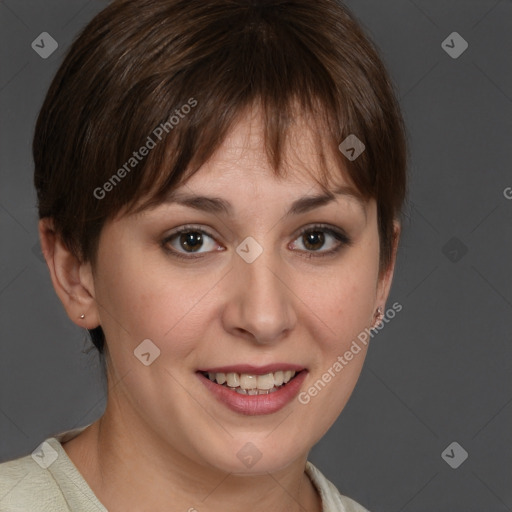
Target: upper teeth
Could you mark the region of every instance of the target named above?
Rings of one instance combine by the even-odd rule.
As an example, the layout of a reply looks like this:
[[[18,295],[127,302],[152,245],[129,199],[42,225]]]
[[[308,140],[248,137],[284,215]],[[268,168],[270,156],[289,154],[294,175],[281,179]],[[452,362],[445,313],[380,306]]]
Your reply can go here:
[[[219,384],[227,384],[227,386],[234,388],[239,387],[245,390],[257,389],[262,390],[268,390],[286,383],[290,381],[296,373],[295,371],[278,371],[273,373],[269,373],[262,375],[247,374],[243,373],[242,374],[230,372],[231,373],[218,373],[208,372],[208,378],[213,381],[215,381]]]

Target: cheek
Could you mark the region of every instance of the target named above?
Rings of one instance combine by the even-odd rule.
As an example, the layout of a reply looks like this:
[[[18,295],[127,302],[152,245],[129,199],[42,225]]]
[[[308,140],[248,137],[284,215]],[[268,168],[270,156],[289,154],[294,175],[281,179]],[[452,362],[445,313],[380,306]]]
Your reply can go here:
[[[129,364],[134,349],[145,339],[151,339],[160,349],[163,355],[168,354],[173,361],[181,359],[192,350],[201,332],[205,316],[205,308],[212,307],[211,302],[216,297],[211,292],[223,276],[214,272],[206,272],[188,271],[172,266],[159,254],[145,254],[144,257],[130,253],[128,246],[123,255],[118,258],[104,258],[98,278],[97,296],[101,317],[101,323],[107,337],[112,354],[125,355]]]
[[[316,339],[317,343],[322,345],[322,349],[330,353],[339,352],[355,338],[361,331],[370,326],[375,297],[378,271],[378,245],[369,238],[362,239],[357,247],[347,251],[337,263],[325,268],[314,277],[297,280],[297,295],[302,298],[305,309],[305,315],[316,322],[324,335]]]
[[[309,311],[310,331],[316,333],[313,341],[317,356],[298,403],[309,413],[304,414],[302,427],[316,434],[313,442],[317,442],[331,426],[344,408],[353,391],[361,372],[368,348],[368,344],[361,341],[360,335],[365,335],[365,329],[369,328],[374,303],[378,268],[378,249],[370,244],[353,253],[328,274],[323,274],[322,279],[317,281],[322,290],[316,287],[314,292],[305,288],[301,292]]]

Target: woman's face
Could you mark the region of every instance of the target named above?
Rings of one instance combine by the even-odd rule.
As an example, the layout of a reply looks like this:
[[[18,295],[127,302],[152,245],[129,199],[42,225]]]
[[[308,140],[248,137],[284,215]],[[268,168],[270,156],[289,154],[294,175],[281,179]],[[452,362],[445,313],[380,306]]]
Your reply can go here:
[[[121,217],[106,224],[101,234],[94,283],[95,302],[110,354],[109,402],[114,400],[126,425],[133,425],[141,436],[152,435],[159,443],[193,461],[230,472],[275,472],[307,453],[338,417],[354,388],[366,354],[366,346],[360,342],[357,353],[352,342],[373,323],[375,308],[385,304],[391,277],[379,281],[379,243],[375,201],[365,203],[346,193],[337,194],[334,200],[318,202],[303,199],[323,192],[308,172],[319,173],[317,154],[305,125],[292,132],[286,179],[275,178],[264,154],[259,116],[249,116],[236,126],[214,157],[181,188],[173,201],[135,215]],[[201,373],[209,370],[218,381],[262,389],[262,395],[243,394],[211,381]],[[294,369],[297,377],[274,392],[265,394],[270,386],[277,386]],[[180,203],[194,195],[216,199],[189,200],[188,205]],[[174,234],[182,226],[188,226],[188,234]],[[335,186],[350,187],[341,176]]]

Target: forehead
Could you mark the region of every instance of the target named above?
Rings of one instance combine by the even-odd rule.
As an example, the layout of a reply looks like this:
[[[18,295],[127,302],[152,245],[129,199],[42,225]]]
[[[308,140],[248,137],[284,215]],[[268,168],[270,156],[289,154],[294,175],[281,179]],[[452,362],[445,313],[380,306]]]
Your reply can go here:
[[[296,119],[289,132],[280,174],[276,176],[270,163],[266,150],[262,119],[258,111],[253,111],[239,121],[229,133],[222,144],[210,159],[182,185],[169,192],[162,204],[177,204],[217,215],[232,216],[244,209],[262,213],[261,206],[266,209],[272,204],[288,207],[285,217],[301,214],[330,203],[341,201],[345,208],[358,209],[366,215],[367,202],[344,176],[346,172],[339,165],[318,141],[305,118]],[[321,165],[327,165],[332,174],[325,187],[321,187]],[[323,163],[321,157],[322,151],[326,159]]]
[[[266,133],[261,110],[255,106],[242,113],[217,150],[185,184],[198,190],[214,187],[220,190],[229,184],[231,189],[234,184],[244,182],[246,186],[256,187],[278,182],[302,189],[320,188],[319,182],[333,188],[351,184],[347,173],[333,156],[332,150],[327,141],[330,136],[317,120],[304,113],[297,114],[294,118],[288,120],[286,137],[281,137],[282,148],[279,169],[275,173],[265,139]],[[323,178],[327,169],[327,181]]]
[[[141,214],[174,203],[190,206],[206,206],[205,211],[220,213],[251,210],[258,202],[267,209],[271,203],[287,203],[290,212],[299,213],[304,209],[305,203],[296,204],[298,198],[317,196],[314,200],[318,206],[327,203],[326,196],[336,194],[343,188],[343,204],[347,207],[351,205],[366,211],[370,198],[364,197],[353,183],[344,164],[344,158],[339,151],[331,133],[320,115],[302,111],[294,104],[290,114],[271,111],[272,119],[268,119],[269,113],[254,103],[238,113],[230,128],[208,158],[190,166],[174,186],[163,189],[148,202],[139,198],[139,206],[134,211],[120,212],[118,216]],[[159,165],[161,177],[156,177],[156,184],[167,177],[165,170],[172,167],[173,152],[169,146],[169,165]],[[276,133],[271,132],[277,126],[283,126],[283,130]],[[218,198],[217,205],[208,198]],[[226,208],[228,201],[234,208]],[[273,158],[277,153],[279,157],[277,161]]]

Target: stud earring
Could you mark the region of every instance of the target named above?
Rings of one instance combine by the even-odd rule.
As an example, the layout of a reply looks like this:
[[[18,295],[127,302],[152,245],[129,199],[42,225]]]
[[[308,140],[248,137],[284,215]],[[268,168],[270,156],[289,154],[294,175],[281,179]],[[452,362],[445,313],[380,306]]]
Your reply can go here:
[[[379,306],[376,311],[375,315],[376,319],[374,323],[372,328],[376,328],[379,325],[380,321],[383,317],[383,312],[382,307]]]
[[[80,319],[84,319],[85,318],[85,314],[81,314],[80,317]]]

